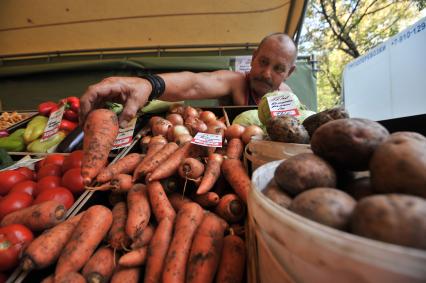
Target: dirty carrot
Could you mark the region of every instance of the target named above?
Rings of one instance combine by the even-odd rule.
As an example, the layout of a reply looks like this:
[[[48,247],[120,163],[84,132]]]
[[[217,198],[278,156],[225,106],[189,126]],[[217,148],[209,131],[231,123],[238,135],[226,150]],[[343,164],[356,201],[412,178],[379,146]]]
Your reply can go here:
[[[204,211],[202,207],[192,201],[191,203],[184,204],[177,214],[173,237],[166,257],[162,277],[162,281],[168,283],[181,282],[185,281],[186,266],[193,238],[198,227],[201,223],[204,215]]]
[[[120,257],[118,264],[121,266],[126,267],[138,267],[144,265],[146,261],[147,255],[147,246],[145,246],[131,251],[127,253]]]
[[[152,238],[155,229],[152,224],[147,225],[144,230],[138,236],[133,242],[131,245],[131,249],[136,249],[140,248],[149,244]]]
[[[39,204],[33,205],[29,207],[19,210],[10,213],[3,218],[0,224],[0,226],[4,226],[15,223],[16,224],[22,224],[26,226],[33,231],[41,231],[52,227],[63,220],[65,216],[66,209],[63,205],[56,201],[51,200]]]
[[[241,161],[237,159],[227,159],[223,161],[221,168],[224,176],[236,193],[247,205],[247,201],[248,193],[251,187],[251,183],[250,179],[247,174]]]
[[[55,276],[67,273],[72,271],[76,271],[80,270],[91,256],[98,245],[107,234],[112,224],[112,212],[104,206],[100,205],[95,205],[87,209],[72,234],[70,239],[62,251],[57,263],[55,272]]]
[[[54,277],[54,282],[57,283],[86,283],[86,281],[84,277],[80,274],[78,272],[72,271],[73,272],[63,273]]]
[[[187,158],[183,160],[183,162],[179,165],[178,169],[179,175],[183,178],[196,179],[200,177],[201,177],[204,172],[205,167],[204,164],[197,159],[193,158]]]
[[[146,185],[140,184],[135,184],[132,188],[127,195],[128,216],[125,230],[127,235],[133,240],[135,240],[148,224],[151,216],[151,210],[148,198]]]
[[[224,238],[222,252],[218,269],[216,277],[216,283],[237,283],[242,282],[243,277],[244,273],[245,263],[245,245],[243,240],[239,237],[235,235],[231,234]]]
[[[42,269],[54,263],[58,258],[63,247],[64,247],[84,213],[83,212],[65,221],[46,231],[32,241],[25,251],[21,261],[23,270],[28,271],[34,269]]]
[[[218,194],[214,192],[207,192],[207,193],[199,195],[194,195],[193,198],[194,201],[199,204],[203,207],[208,208],[215,207],[219,202],[220,198]]]
[[[162,135],[158,135],[151,138],[149,143],[148,144],[147,152],[146,156],[154,155],[156,153],[160,150],[168,143],[167,139],[163,136]]]
[[[223,156],[219,154],[215,153],[209,155],[205,172],[200,184],[198,188],[196,193],[198,194],[202,194],[206,193],[212,189],[215,183],[219,177],[221,172],[221,167],[223,160]]]
[[[114,163],[101,170],[101,172],[97,175],[96,180],[100,183],[105,183],[111,180],[115,176],[119,174],[131,174],[142,160],[144,156],[140,154],[136,153],[131,153]]]
[[[125,174],[118,174],[113,177],[110,181],[110,182],[104,184],[96,187],[87,187],[86,185],[86,189],[92,191],[105,191],[109,190],[124,193],[129,191],[133,185],[133,178],[131,175]]]
[[[177,193],[173,193],[169,195],[168,198],[172,206],[176,212],[178,212],[184,204],[192,202],[189,198],[182,195],[182,194]]]
[[[228,142],[226,152],[226,156],[230,159],[240,159],[242,155],[244,149],[244,145],[241,139],[237,138],[233,138]]]
[[[215,213],[217,214],[224,219],[229,223],[235,223],[239,221],[244,217],[245,213],[245,205],[241,199],[235,194],[225,194],[220,200],[218,204],[215,208]]]
[[[139,282],[140,274],[140,267],[130,268],[119,267],[114,273],[111,279],[110,283],[124,283],[122,282],[129,283],[137,283]]]
[[[174,220],[167,218],[163,218],[159,223],[156,229],[152,239],[148,247],[148,254],[145,271],[144,283],[153,283],[160,282],[161,277],[165,259],[172,237]]]
[[[127,220],[128,215],[127,206],[126,202],[119,202],[114,205],[112,211],[112,215],[113,219],[111,227],[108,234],[108,242],[113,249],[117,250],[121,250],[130,245],[130,238],[125,231]]]
[[[112,148],[118,133],[119,128],[117,116],[114,112],[106,109],[97,109],[90,112],[85,122],[84,128],[83,151],[82,167],[81,174],[85,185],[89,185],[92,181],[104,167],[107,162],[108,155]]]
[[[107,247],[101,247],[95,252],[85,265],[82,270],[82,274],[88,283],[108,282],[114,270],[115,266],[115,261],[114,257],[115,257],[114,253],[112,249]]]
[[[187,265],[186,283],[199,283],[212,282],[217,269],[222,249],[224,234],[227,225],[225,221],[213,213],[206,213],[199,227],[198,228],[193,240]]]
[[[157,152],[155,154],[151,155],[147,155],[137,167],[134,171],[133,178],[134,181],[145,178],[145,176],[149,173],[150,173],[166,160],[178,149],[178,145],[176,143],[172,142],[167,144]]]
[[[156,181],[147,185],[147,189],[151,207],[157,221],[160,222],[163,218],[175,219],[176,213],[171,204],[160,182]]]

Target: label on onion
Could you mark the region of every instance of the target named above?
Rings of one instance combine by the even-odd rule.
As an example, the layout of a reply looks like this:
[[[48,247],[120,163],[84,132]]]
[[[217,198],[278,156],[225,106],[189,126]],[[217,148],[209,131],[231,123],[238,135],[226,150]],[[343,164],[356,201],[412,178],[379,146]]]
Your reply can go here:
[[[267,97],[267,99],[271,115],[271,117],[282,116],[286,115],[293,116],[299,116],[299,111],[296,105],[296,102],[294,101],[292,96],[288,94],[282,94],[284,95],[279,95]]]
[[[131,144],[133,140],[133,135],[136,123],[136,118],[133,118],[128,124],[126,128],[120,128],[116,139],[114,143],[113,149],[117,149],[125,147]]]
[[[220,135],[204,133],[198,132],[195,136],[191,141],[191,143],[203,146],[210,147],[222,147],[222,136]]]

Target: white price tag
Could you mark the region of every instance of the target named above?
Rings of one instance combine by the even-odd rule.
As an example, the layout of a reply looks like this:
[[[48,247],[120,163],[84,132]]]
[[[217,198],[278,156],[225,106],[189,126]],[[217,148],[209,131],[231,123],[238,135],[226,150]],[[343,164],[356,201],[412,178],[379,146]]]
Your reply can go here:
[[[50,114],[48,121],[41,139],[41,141],[44,141],[48,139],[54,135],[59,131],[59,129],[65,109],[65,105],[62,105],[60,108]]]
[[[129,125],[125,128],[120,128],[116,139],[114,143],[113,149],[117,149],[125,147],[132,143],[134,130],[135,128],[136,122],[136,118],[134,118],[127,124]]]
[[[291,94],[282,94],[284,95],[280,95],[267,97],[268,104],[270,109],[271,117],[282,116],[286,115],[293,116],[299,116],[300,114],[295,102],[293,99]]]
[[[251,62],[252,56],[236,56],[235,59],[235,71],[246,73],[244,72],[249,72],[251,68]]]
[[[222,147],[222,136],[220,135],[204,133],[198,132],[195,136],[191,141],[191,143],[203,146],[210,147]]]

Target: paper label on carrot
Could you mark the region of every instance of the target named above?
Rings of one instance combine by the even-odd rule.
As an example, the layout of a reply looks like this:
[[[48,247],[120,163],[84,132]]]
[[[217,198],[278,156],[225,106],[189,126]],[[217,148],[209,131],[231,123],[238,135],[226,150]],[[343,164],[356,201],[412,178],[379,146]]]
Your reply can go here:
[[[293,99],[291,95],[287,94],[283,94],[285,95],[279,95],[267,97],[267,99],[271,115],[271,117],[281,116],[286,115],[295,116],[299,116],[300,114],[296,105],[296,103]]]
[[[191,141],[191,143],[203,146],[210,147],[222,147],[222,136],[220,135],[204,133],[198,132],[195,136]]]
[[[116,139],[114,143],[113,149],[117,149],[125,147],[131,144],[133,140],[133,135],[136,123],[136,118],[134,118],[127,124],[129,125],[125,128],[120,128]]]
[[[41,139],[41,141],[44,141],[48,139],[57,133],[59,130],[65,108],[65,105],[62,105],[60,108],[52,112],[49,117],[48,121]]]

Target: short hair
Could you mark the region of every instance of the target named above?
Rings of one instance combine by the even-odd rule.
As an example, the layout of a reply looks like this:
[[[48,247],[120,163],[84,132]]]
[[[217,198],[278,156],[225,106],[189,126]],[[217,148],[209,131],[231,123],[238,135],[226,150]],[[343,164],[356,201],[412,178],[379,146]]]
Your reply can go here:
[[[294,47],[294,56],[293,61],[292,63],[294,64],[297,58],[298,49],[294,41],[291,37],[284,33],[280,32],[275,32],[264,37],[259,44],[257,49],[260,49],[265,42],[269,39],[272,38],[277,38],[281,43],[288,44],[292,44],[290,45]]]

